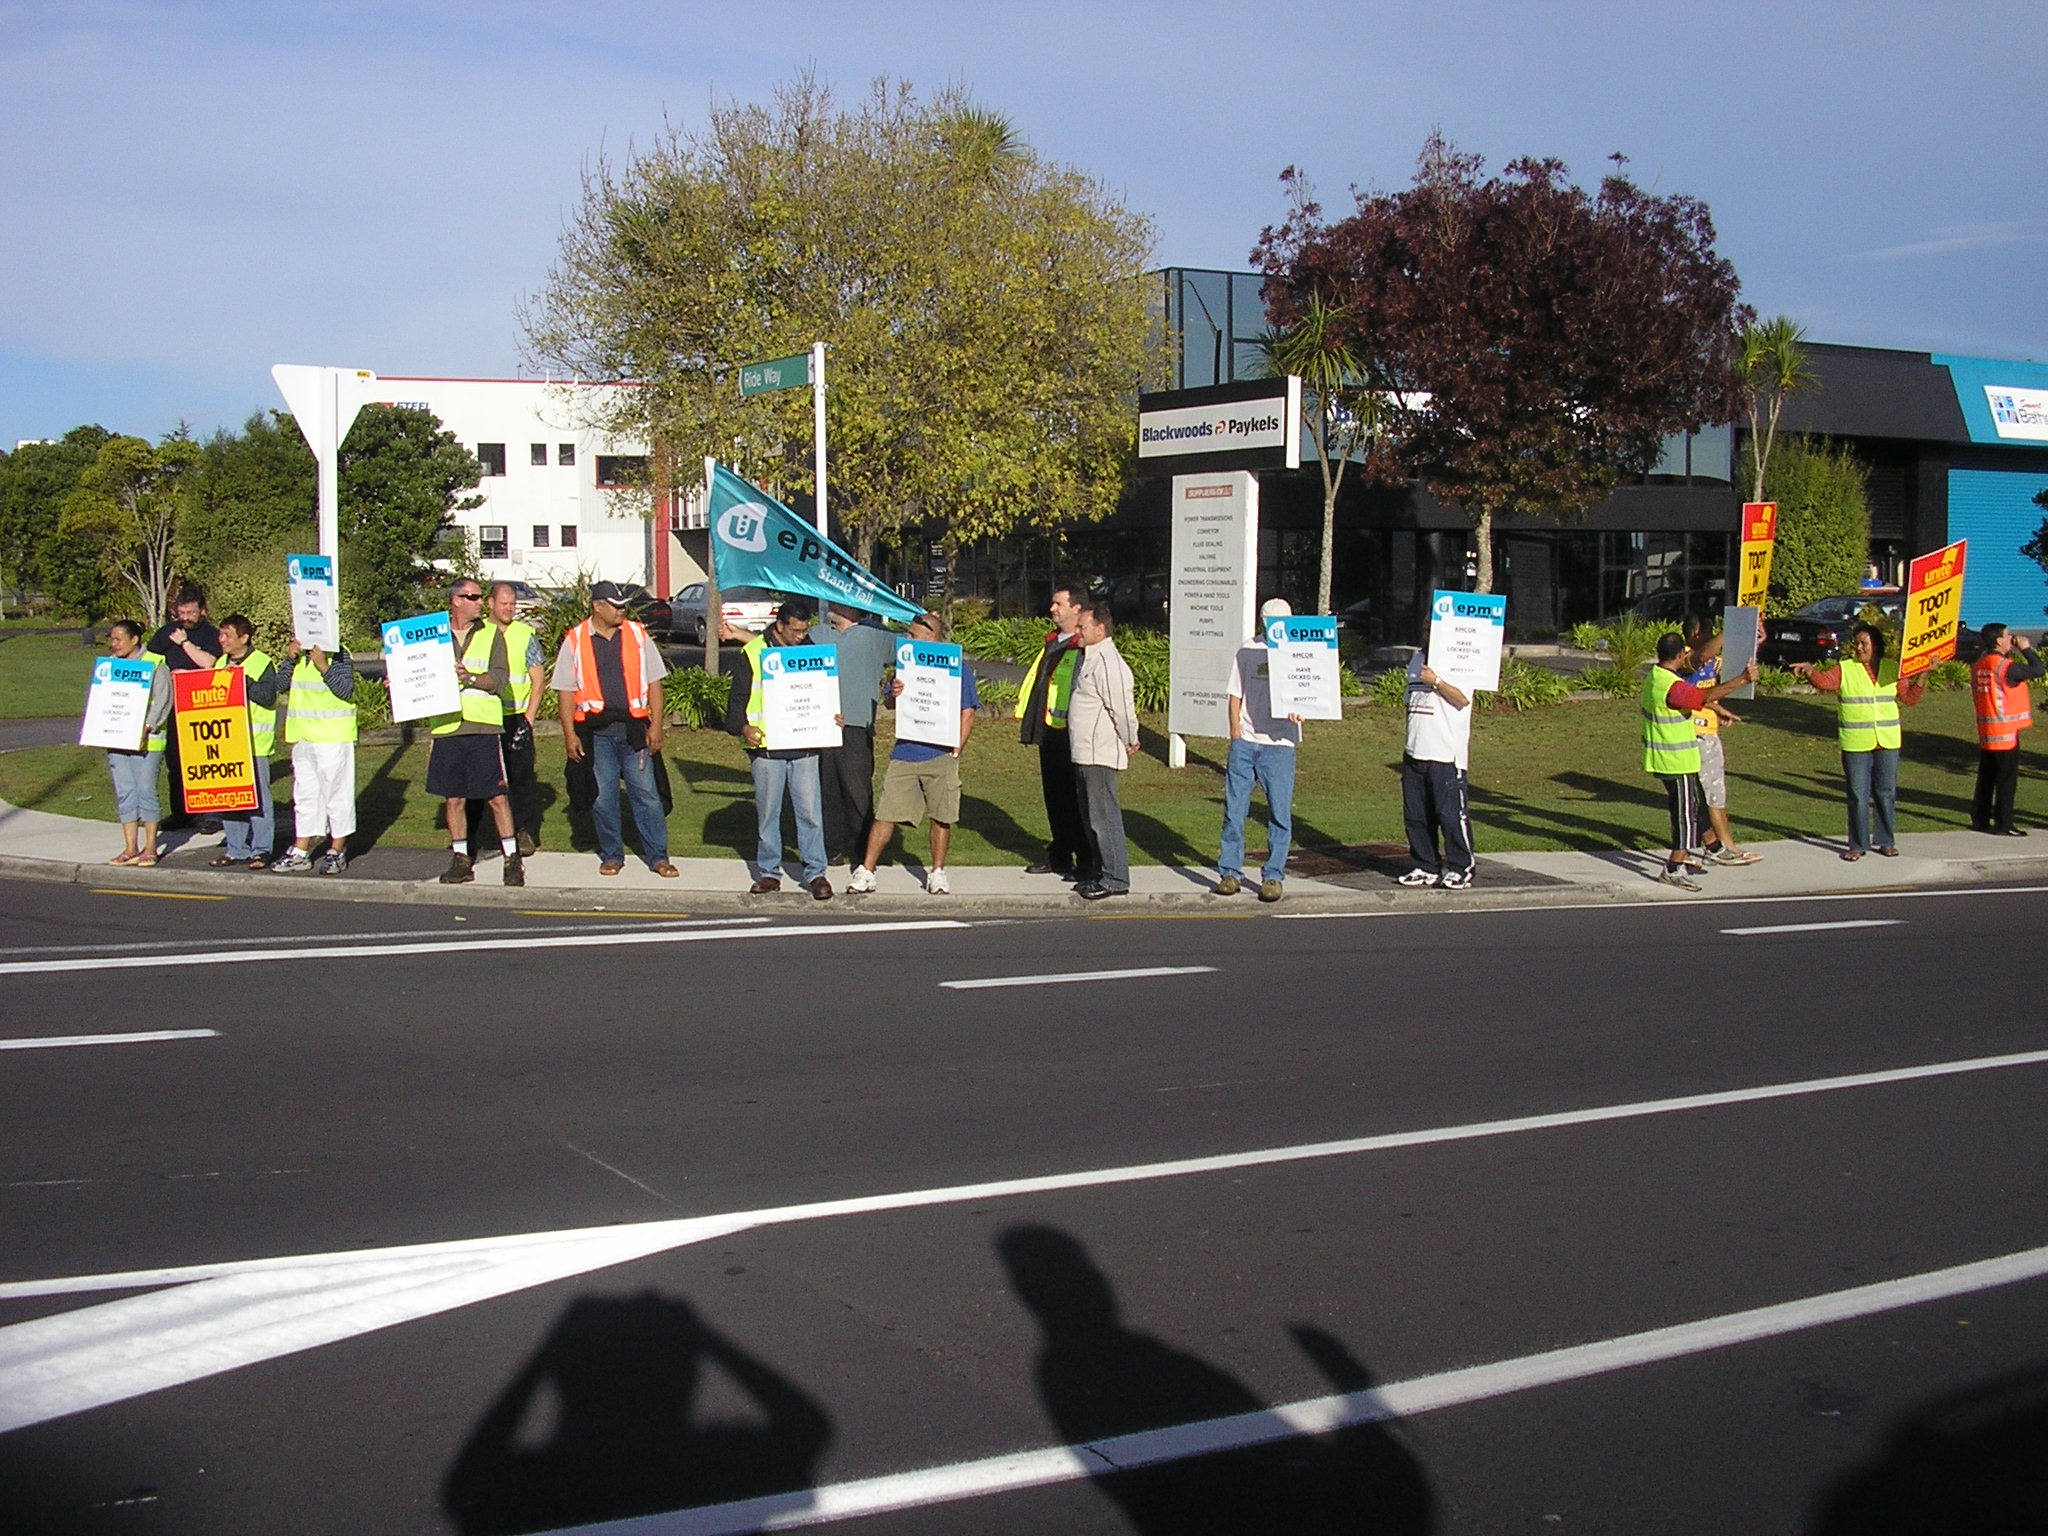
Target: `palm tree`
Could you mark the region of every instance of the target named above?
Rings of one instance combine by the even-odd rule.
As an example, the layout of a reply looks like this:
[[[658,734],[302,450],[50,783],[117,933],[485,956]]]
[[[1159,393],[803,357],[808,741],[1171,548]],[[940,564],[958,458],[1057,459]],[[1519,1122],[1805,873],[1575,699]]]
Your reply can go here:
[[[1817,381],[1804,350],[1805,329],[1782,315],[1767,321],[1746,323],[1738,333],[1740,367],[1748,393],[1754,475],[1752,501],[1764,501],[1766,471],[1783,405],[1788,396],[1814,387]]]

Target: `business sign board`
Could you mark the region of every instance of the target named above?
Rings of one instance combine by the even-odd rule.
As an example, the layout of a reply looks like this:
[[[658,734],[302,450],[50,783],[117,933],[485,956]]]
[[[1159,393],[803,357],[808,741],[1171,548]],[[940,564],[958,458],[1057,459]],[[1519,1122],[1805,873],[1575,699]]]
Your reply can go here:
[[[1994,427],[2000,439],[2018,441],[2048,443],[2048,390],[1986,384],[1984,388]]]
[[[1254,474],[1242,470],[1219,473],[1175,475],[1172,482],[1169,697],[1169,730],[1175,734],[1228,738],[1228,683],[1238,648],[1257,631],[1255,590],[1258,536],[1258,485]]]
[[[1766,599],[1774,549],[1778,507],[1776,503],[1756,502],[1743,504],[1739,561],[1738,604],[1744,607],[1763,608]]]
[[[154,657],[139,655],[130,659],[104,657],[95,663],[78,745],[138,752],[144,746],[147,712],[156,669],[161,663]]]
[[[836,651],[832,646],[765,647],[761,653],[761,671],[763,748],[770,751],[838,747],[844,741],[838,720],[840,705]]]
[[[340,648],[337,582],[334,559],[324,555],[292,554],[287,557],[288,592],[295,637],[302,647],[333,652]]]
[[[1181,473],[1201,471],[1298,468],[1301,461],[1301,382],[1298,376],[1139,395],[1138,453],[1141,471]]]
[[[1432,618],[1429,641],[1429,665],[1438,675],[1469,695],[1498,689],[1504,639],[1506,596],[1438,590],[1432,596]]]
[[[382,641],[393,722],[401,722],[460,711],[460,693],[449,613],[445,611],[382,624]]]
[[[1902,681],[1953,657],[1957,648],[1967,541],[1960,541],[1913,560],[1909,566],[1903,638],[1899,661],[1899,676]]]
[[[1265,621],[1265,638],[1269,653],[1270,708],[1275,716],[1298,716],[1304,719],[1342,719],[1337,620],[1330,616],[1275,616]]]
[[[196,814],[248,812],[259,809],[256,769],[246,698],[246,675],[240,668],[227,667],[216,670],[189,670],[172,673],[174,725],[179,740],[178,767],[186,808]]]

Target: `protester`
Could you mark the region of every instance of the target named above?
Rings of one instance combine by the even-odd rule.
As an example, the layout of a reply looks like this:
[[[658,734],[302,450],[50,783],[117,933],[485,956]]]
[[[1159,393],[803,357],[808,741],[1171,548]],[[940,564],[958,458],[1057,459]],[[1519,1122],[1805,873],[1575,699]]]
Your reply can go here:
[[[655,758],[661,746],[665,716],[663,683],[667,664],[643,625],[627,617],[625,590],[606,580],[590,587],[590,616],[565,633],[552,674],[566,754],[572,762],[589,764],[594,787],[592,819],[598,842],[601,876],[617,876],[624,868],[623,832],[619,801],[621,786],[630,805],[644,863],[659,877],[673,879],[680,873],[668,856],[667,829],[655,777]]]
[[[878,859],[899,825],[917,826],[928,814],[932,855],[926,878],[926,891],[937,896],[951,893],[945,867],[952,827],[958,822],[961,803],[960,759],[973,726],[980,699],[972,669],[962,668],[959,747],[949,748],[898,736],[889,759],[864,858],[858,861],[847,886],[850,893],[873,892]],[[929,612],[912,621],[907,629],[912,639],[933,642],[944,639],[941,619]],[[891,703],[904,687],[900,676],[891,684]]]
[[[172,616],[151,638],[143,649],[161,658],[171,673],[210,667],[222,649],[218,632],[207,616],[204,589],[186,582],[174,594],[171,606]],[[182,781],[180,745],[173,730],[167,745],[169,772],[171,813],[164,823],[166,829],[184,826],[189,822]],[[210,817],[200,821],[200,831],[220,831],[220,824]]]
[[[503,631],[510,668],[501,745],[509,803],[520,857],[529,856],[540,847],[540,807],[535,759],[535,727],[547,684],[547,662],[537,630],[517,617],[517,586],[508,580],[493,581],[488,590],[487,607],[491,621]]]
[[[1760,862],[1762,855],[1740,847],[1734,840],[1727,812],[1726,754],[1722,736],[1723,726],[1741,723],[1741,718],[1717,702],[1693,712],[1693,723],[1701,755],[1701,783],[1710,836],[1703,850],[1707,859],[1726,866],[1744,866]],[[1719,682],[1723,634],[1707,633],[1706,620],[1698,614],[1687,616],[1683,633],[1691,653],[1691,665],[1685,680],[1704,689]],[[1758,617],[1758,641],[1762,640],[1762,619]]]
[[[1874,850],[1885,857],[1896,857],[1896,789],[1901,740],[1898,708],[1917,704],[1924,693],[1925,674],[1900,684],[1896,661],[1886,662],[1884,634],[1869,624],[1857,624],[1853,630],[1848,653],[1833,667],[1817,668],[1811,663],[1795,663],[1791,669],[1821,691],[1838,694],[1838,743],[1844,771],[1848,815],[1848,847],[1839,855],[1843,861],[1858,861],[1873,848],[1872,810],[1875,814]]]
[[[1227,688],[1228,741],[1217,883],[1211,894],[1228,898],[1241,892],[1245,830],[1255,786],[1263,789],[1267,798],[1268,851],[1258,893],[1262,902],[1282,900],[1286,866],[1291,844],[1291,807],[1302,724],[1299,713],[1276,718],[1270,704],[1270,647],[1256,634],[1236,651]],[[1261,620],[1292,615],[1292,608],[1284,599],[1272,598],[1260,610]]]
[[[215,664],[236,667],[243,672],[250,729],[254,774],[259,804],[254,812],[224,813],[221,818],[225,835],[222,851],[210,862],[214,868],[243,864],[252,871],[268,868],[275,843],[275,816],[270,777],[279,689],[278,671],[273,659],[255,647],[252,620],[238,612],[221,621],[217,629],[222,650]]]
[[[487,801],[499,838],[504,857],[503,884],[523,887],[524,872],[511,817],[502,749],[506,695],[512,666],[504,631],[483,615],[484,590],[474,578],[461,578],[449,589],[449,612],[459,694],[457,711],[432,717],[432,744],[426,776],[427,793],[443,799],[451,851],[450,867],[439,877],[439,884],[467,884],[474,879],[467,814],[469,800]]]
[[[1077,885],[1077,894],[1092,901],[1130,893],[1128,854],[1116,779],[1140,741],[1132,673],[1112,640],[1113,619],[1106,599],[1082,606],[1076,631],[1084,651],[1075,675],[1069,710],[1070,748],[1077,775],[1089,839],[1089,867],[1099,871],[1097,879]]]
[[[2013,635],[2002,622],[1983,627],[1985,649],[1972,668],[1973,701],[1980,749],[1972,811],[1973,830],[2007,836],[2026,836],[2026,832],[2015,825],[2013,812],[2019,765],[2019,733],[2032,727],[2029,682],[2042,677],[2048,666],[2023,635]]]
[[[893,661],[895,641],[888,631],[859,611],[833,604],[828,611],[836,657],[842,724],[842,745],[824,750],[820,761],[823,829],[828,864],[859,864],[874,816],[874,719],[883,670]]]
[[[356,676],[351,659],[344,652],[330,657],[321,647],[303,648],[295,637],[287,649],[291,664],[285,701],[285,739],[292,749],[294,804],[294,845],[270,867],[272,873],[299,874],[315,868],[310,855],[313,842],[324,835],[330,844],[318,867],[321,875],[340,875],[347,867],[346,843],[356,829],[355,780],[355,743],[357,739]]]
[[[1082,648],[1076,630],[1083,594],[1070,585],[1052,591],[1049,612],[1055,627],[1025,675],[1015,711],[1023,744],[1038,747],[1042,794],[1049,825],[1049,839],[1044,859],[1027,867],[1026,874],[1055,874],[1083,885],[1095,881],[1101,872],[1091,865],[1092,851],[1070,748],[1069,703]]]
[[[1461,890],[1471,888],[1475,860],[1469,813],[1468,775],[1472,706],[1470,696],[1429,667],[1426,646],[1409,659],[1405,682],[1406,730],[1402,768],[1404,819],[1413,867],[1396,882],[1404,886]]]
[[[741,737],[747,748],[756,800],[758,849],[750,871],[755,877],[749,892],[766,895],[780,890],[783,858],[782,811],[785,795],[795,812],[803,883],[815,900],[829,900],[834,892],[828,879],[821,804],[820,750],[816,749],[765,749],[765,698],[760,686],[761,659],[765,648],[808,645],[813,611],[808,603],[790,598],[779,605],[765,633],[751,638],[741,650],[741,665],[734,673],[725,722],[727,732]]]
[[[118,866],[152,867],[158,863],[157,840],[162,811],[157,786],[166,747],[166,724],[172,711],[172,695],[167,668],[161,665],[153,669],[144,722],[144,745],[136,749],[108,748],[107,752],[118,817],[124,834],[124,850],[106,862]],[[117,660],[133,660],[143,655],[143,628],[132,620],[115,620],[109,627],[109,653]]]
[[[1656,663],[1647,674],[1639,696],[1646,771],[1659,779],[1666,791],[1672,837],[1661,882],[1690,892],[1702,889],[1692,877],[1704,872],[1701,757],[1692,714],[1756,678],[1754,661],[1735,680],[1704,689],[1684,679],[1691,653],[1683,636],[1674,630],[1659,638]]]

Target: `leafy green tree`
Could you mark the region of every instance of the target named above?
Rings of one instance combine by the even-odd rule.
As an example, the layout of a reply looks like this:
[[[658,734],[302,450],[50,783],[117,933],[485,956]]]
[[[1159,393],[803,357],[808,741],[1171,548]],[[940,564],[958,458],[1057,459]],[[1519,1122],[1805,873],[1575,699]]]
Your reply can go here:
[[[0,454],[0,576],[16,605],[25,601],[31,592],[49,589],[52,581],[51,556],[63,552],[55,545],[59,503],[72,491],[112,434],[101,426],[77,426],[56,442],[25,444],[11,454]],[[91,565],[92,587],[103,595],[105,586],[96,562]]]
[[[1771,612],[1783,614],[1823,597],[1857,593],[1868,557],[1869,518],[1864,469],[1849,449],[1823,440],[1791,435],[1771,458],[1761,498],[1777,502],[1779,510],[1768,603]]]
[[[461,494],[481,483],[481,465],[428,409],[370,404],[361,411],[341,447],[338,470],[342,547],[341,584],[362,611],[385,620],[418,611],[425,588],[443,579],[431,562],[438,558],[460,562],[467,557],[467,542],[454,526],[451,513],[480,506],[481,498]]]
[[[1811,389],[1817,381],[1803,346],[1806,331],[1782,314],[1767,321],[1745,323],[1738,329],[1739,369],[1747,399],[1750,424],[1750,460],[1754,472],[1752,501],[1763,501],[1766,474],[1783,405],[1790,395]]]
[[[236,433],[220,429],[200,444],[198,456],[184,482],[185,507],[176,533],[179,569],[211,584],[222,570],[254,548],[269,546],[288,533],[312,539],[316,525],[317,484],[315,460],[289,416],[278,412],[257,412]]]
[[[77,554],[92,557],[116,591],[136,597],[149,626],[160,624],[166,614],[174,572],[175,538],[182,504],[181,484],[199,455],[197,446],[181,427],[154,446],[138,437],[117,435],[104,442],[76,485],[59,503],[57,534]]]
[[[1143,279],[1152,227],[1097,182],[1040,158],[1000,115],[978,108],[956,87],[921,100],[907,87],[879,80],[859,107],[842,111],[823,85],[804,75],[778,92],[772,106],[719,104],[701,133],[674,132],[617,168],[601,161],[590,174],[546,288],[524,315],[530,358],[558,377],[637,381],[643,388],[615,392],[610,429],[646,435],[665,454],[668,483],[695,481],[697,459],[715,455],[772,488],[810,488],[811,400],[798,391],[739,400],[738,367],[827,342],[831,500],[865,561],[881,538],[933,525],[948,548],[1024,524],[1047,527],[1103,516],[1116,505],[1135,430],[1131,398],[1146,361],[1149,328]]]

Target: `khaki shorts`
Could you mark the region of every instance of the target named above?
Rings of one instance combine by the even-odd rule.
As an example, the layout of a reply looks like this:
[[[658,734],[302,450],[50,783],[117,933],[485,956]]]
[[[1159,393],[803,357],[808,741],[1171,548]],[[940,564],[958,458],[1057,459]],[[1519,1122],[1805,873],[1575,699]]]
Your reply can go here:
[[[890,758],[874,813],[876,820],[917,827],[928,814],[933,821],[951,826],[958,823],[961,800],[959,759],[949,753],[921,763]]]

